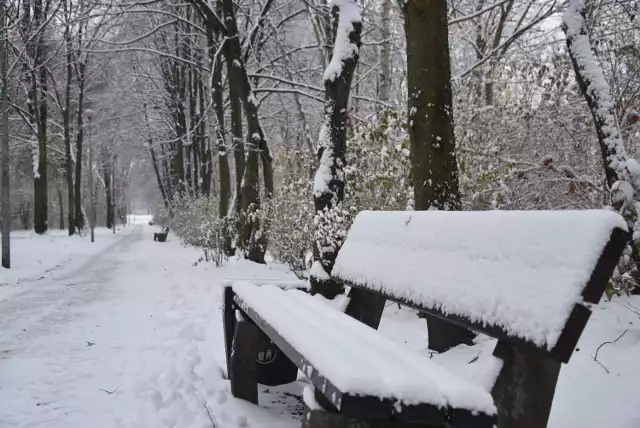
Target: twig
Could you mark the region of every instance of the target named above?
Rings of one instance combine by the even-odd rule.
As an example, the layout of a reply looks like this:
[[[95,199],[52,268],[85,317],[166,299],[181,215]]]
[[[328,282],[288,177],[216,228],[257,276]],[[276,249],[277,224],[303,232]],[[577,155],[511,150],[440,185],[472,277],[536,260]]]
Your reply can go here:
[[[628,331],[628,329],[625,329],[625,331],[613,341],[608,341],[604,342],[597,348],[594,357],[593,355],[593,360],[603,367],[604,370],[609,374],[610,372],[603,364],[599,362],[597,358],[599,350],[605,345],[608,344],[614,344],[624,336]]]
[[[110,395],[114,394],[117,390],[117,389],[116,387],[113,391],[109,391],[104,389],[99,389],[99,390],[104,392]]]
[[[640,311],[638,311],[631,307],[624,304],[617,302],[613,302],[615,303],[622,307],[639,316],[640,318]]]
[[[215,428],[216,428],[216,425],[210,412],[205,402],[204,405],[204,406],[207,412],[209,418],[212,424],[212,427]]]

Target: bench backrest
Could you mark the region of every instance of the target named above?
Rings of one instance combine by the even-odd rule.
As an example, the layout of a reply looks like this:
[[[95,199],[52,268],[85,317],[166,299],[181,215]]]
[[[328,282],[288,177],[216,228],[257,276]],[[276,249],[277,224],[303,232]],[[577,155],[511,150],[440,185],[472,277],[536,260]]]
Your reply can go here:
[[[561,361],[567,362],[591,312],[581,304],[598,302],[628,239],[626,223],[617,213],[605,210],[579,211],[391,212],[361,212],[356,218],[339,253],[332,275],[350,285],[363,288],[388,298],[496,337],[535,347]]]

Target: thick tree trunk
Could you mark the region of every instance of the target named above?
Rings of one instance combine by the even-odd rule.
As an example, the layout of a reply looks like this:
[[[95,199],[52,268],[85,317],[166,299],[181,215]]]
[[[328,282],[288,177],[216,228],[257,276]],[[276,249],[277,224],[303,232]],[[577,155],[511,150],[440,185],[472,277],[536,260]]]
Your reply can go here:
[[[352,79],[358,62],[361,39],[362,24],[359,9],[354,0],[344,1],[340,6],[334,5],[332,10],[335,46],[332,58],[324,74],[325,94],[324,122],[319,137],[317,157],[319,162],[314,183],[314,201],[316,212],[317,227],[314,236],[314,266],[310,279],[312,292],[321,294],[328,298],[332,298],[343,291],[341,283],[329,277],[343,239],[340,205],[344,198],[344,169],[346,165],[346,143],[348,119],[348,104]]]
[[[214,41],[212,32],[209,32],[209,50],[211,59],[213,63],[211,94],[213,103],[213,107],[216,117],[216,132],[218,151],[218,166],[220,191],[219,198],[219,217],[228,221],[229,217],[231,192],[230,173],[230,169],[228,157],[228,151],[225,139],[224,116],[222,85],[222,58],[216,58],[215,55],[217,45]],[[229,255],[233,254],[232,242],[229,228],[231,224],[227,224],[224,230],[223,247],[225,254]]]
[[[206,19],[207,25],[225,35],[225,45],[223,50],[227,61],[230,89],[230,98],[232,102],[239,94],[246,115],[247,125],[246,161],[242,183],[243,187],[240,193],[242,213],[239,217],[243,217],[240,230],[239,243],[247,246],[247,258],[258,263],[264,263],[264,256],[267,244],[267,228],[265,224],[261,225],[257,215],[252,215],[260,209],[259,186],[259,168],[261,162],[265,189],[265,199],[271,199],[273,192],[273,179],[272,158],[258,116],[258,107],[244,63],[241,45],[238,32],[233,0],[221,0],[224,24],[204,0],[192,0],[200,9]],[[236,97],[232,92],[232,88],[236,88]]]
[[[238,86],[247,122],[246,160],[243,181],[241,208],[244,219],[240,238],[247,246],[247,258],[255,262],[263,263],[267,244],[267,236],[266,225],[261,225],[258,216],[252,214],[260,210],[259,177],[260,163],[262,163],[266,200],[270,199],[273,193],[273,181],[272,158],[259,120],[257,103],[253,94],[250,81],[244,65],[234,9],[233,0],[222,0],[226,29],[226,46],[227,60],[231,67],[231,72],[234,76],[233,83]]]
[[[409,127],[411,155],[411,173],[414,186],[415,209],[420,210],[436,209],[441,210],[461,210],[455,147],[451,79],[447,24],[447,0],[438,0],[427,2],[420,0],[407,0],[404,4],[407,64]],[[429,348],[438,351],[444,351],[458,344],[467,342],[471,336],[466,329],[429,317],[428,321],[429,337]]]
[[[25,26],[25,35],[30,39],[26,41],[26,50],[33,63],[26,67],[30,67],[30,77],[29,110],[32,117],[32,122],[36,131],[36,138],[37,152],[34,156],[34,163],[37,157],[37,168],[34,168],[34,195],[33,218],[34,231],[39,234],[45,233],[48,228],[48,218],[47,139],[48,102],[46,97],[47,89],[47,78],[46,67],[42,66],[46,58],[46,47],[43,35],[45,31],[41,27],[46,20],[48,8],[48,3],[44,4],[42,0],[34,0],[33,5],[33,20],[30,19],[30,2],[25,2],[23,6],[25,14],[22,21]]]
[[[225,47],[225,55],[227,66],[227,70],[229,89],[229,96],[231,128],[231,146],[234,156],[235,180],[235,191],[236,193],[234,211],[238,220],[242,209],[242,182],[244,175],[246,165],[245,154],[245,148],[243,140],[242,109],[238,86],[236,82],[235,73],[232,72],[232,62]]]

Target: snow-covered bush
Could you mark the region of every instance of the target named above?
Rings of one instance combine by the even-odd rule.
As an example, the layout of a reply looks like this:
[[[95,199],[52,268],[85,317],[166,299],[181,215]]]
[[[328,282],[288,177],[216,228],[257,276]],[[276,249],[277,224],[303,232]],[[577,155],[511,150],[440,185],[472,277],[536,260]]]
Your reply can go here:
[[[276,169],[286,171],[271,202],[269,235],[270,239],[270,249],[278,260],[286,263],[300,276],[307,276],[314,237],[327,249],[332,248],[343,240],[356,213],[363,210],[404,210],[413,208],[413,193],[409,177],[410,168],[408,139],[402,113],[389,112],[382,115],[380,120],[372,120],[369,124],[356,127],[347,143],[347,155],[345,201],[328,211],[317,213],[313,205],[312,191],[313,185],[310,172],[315,164],[315,158],[298,153],[294,156],[290,153],[277,159]],[[296,165],[289,162],[292,157],[300,160]]]
[[[196,199],[186,197],[173,202],[173,217],[171,221],[171,228],[180,238],[184,244],[194,246],[201,249],[203,253],[201,260],[214,262],[218,267],[227,259],[224,250],[224,239],[230,232],[231,224],[225,219],[221,219],[218,214],[218,198],[204,196]]]

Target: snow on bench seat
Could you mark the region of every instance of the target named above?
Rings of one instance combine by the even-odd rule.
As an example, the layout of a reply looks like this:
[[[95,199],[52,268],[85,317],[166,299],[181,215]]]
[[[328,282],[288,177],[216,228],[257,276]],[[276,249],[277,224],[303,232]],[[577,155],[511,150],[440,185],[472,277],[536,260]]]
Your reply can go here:
[[[332,275],[341,280],[450,315],[457,315],[486,326],[497,326],[513,336],[550,350],[555,346],[574,306],[582,301],[582,292],[615,228],[627,231],[624,219],[614,212],[603,210],[573,211],[399,212],[361,212],[356,218],[339,253]]]
[[[497,412],[491,395],[479,386],[462,379],[418,353],[390,340],[369,327],[328,305],[320,298],[311,296],[299,290],[283,290],[278,287],[266,285],[259,286],[246,282],[237,282],[233,286],[237,304],[287,353],[286,348],[269,334],[264,324],[276,333],[303,358],[304,363],[295,355],[288,355],[301,368],[319,390],[326,394],[328,383],[344,394],[355,396],[369,396],[393,400],[396,411],[404,406],[427,404],[441,408],[461,409],[493,415]],[[341,398],[331,394],[328,398],[341,411]],[[318,374],[324,379],[320,385],[315,385],[318,377],[313,374]]]

